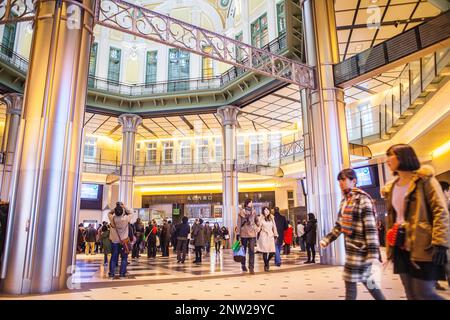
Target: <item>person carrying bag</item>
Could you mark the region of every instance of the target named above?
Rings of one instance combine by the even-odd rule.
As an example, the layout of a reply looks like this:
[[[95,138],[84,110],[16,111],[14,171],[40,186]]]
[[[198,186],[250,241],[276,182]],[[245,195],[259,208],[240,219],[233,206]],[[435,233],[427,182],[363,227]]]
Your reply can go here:
[[[110,212],[108,216],[111,223],[111,227],[115,230],[110,231],[110,236],[112,252],[109,269],[109,277],[115,277],[115,269],[118,264],[119,252],[121,257],[120,277],[125,277],[127,270],[127,263],[128,255],[131,250],[131,243],[129,235],[129,225],[131,218],[131,212],[124,207],[123,203],[117,201],[115,209]]]

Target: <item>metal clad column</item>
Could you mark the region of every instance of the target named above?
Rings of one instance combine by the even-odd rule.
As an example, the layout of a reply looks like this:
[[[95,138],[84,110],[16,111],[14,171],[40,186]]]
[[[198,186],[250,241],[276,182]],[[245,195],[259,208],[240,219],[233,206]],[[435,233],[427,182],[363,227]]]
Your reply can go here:
[[[15,155],[19,130],[23,101],[23,95],[15,93],[4,94],[2,99],[7,106],[6,111],[5,132],[2,145],[2,151],[4,154],[4,164],[0,187],[1,189],[0,197],[1,201],[10,201],[10,195],[12,187],[11,184],[11,178]]]
[[[350,163],[345,118],[345,107],[343,90],[334,86],[333,65],[339,61],[339,55],[334,10],[334,0],[324,0],[320,1],[306,0],[303,7],[304,13],[307,63],[317,68],[317,91],[302,90],[302,97],[305,145],[305,159],[308,199],[307,197],[308,211],[314,213],[318,220],[318,235],[319,239],[331,231],[337,216],[341,193],[337,180],[337,175],[342,168],[349,167]],[[343,265],[345,257],[343,239],[339,239],[325,250],[320,250],[322,263]]]
[[[238,183],[237,158],[237,139],[236,135],[237,117],[240,110],[237,106],[225,106],[217,109],[217,113],[221,119],[222,127],[222,142],[223,154],[222,175],[223,211],[223,222],[230,232],[230,238],[234,240],[234,228],[237,222],[238,198]]]
[[[127,208],[133,208],[134,173],[135,153],[135,144],[137,128],[142,122],[142,118],[133,114],[123,114],[118,118],[118,122],[122,125],[122,130],[123,134],[122,141],[121,173],[119,187],[119,201],[123,202]]]
[[[79,202],[80,164],[90,47],[92,37],[94,0],[70,1],[63,0],[55,1],[50,0],[35,2],[36,11],[35,28],[31,46],[30,61],[25,90],[23,118],[21,122],[16,159],[13,172],[13,183],[4,259],[2,264],[1,285],[3,292],[14,294],[43,293],[66,289],[69,275],[75,262],[76,236]]]

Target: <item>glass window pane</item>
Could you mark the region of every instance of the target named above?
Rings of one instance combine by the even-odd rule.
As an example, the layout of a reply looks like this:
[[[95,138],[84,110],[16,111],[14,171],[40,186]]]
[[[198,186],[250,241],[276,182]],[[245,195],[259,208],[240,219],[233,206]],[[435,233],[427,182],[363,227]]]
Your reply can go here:
[[[149,51],[148,53],[147,51],[146,71],[146,75],[145,82],[147,84],[155,83],[157,78],[157,51]]]
[[[286,32],[286,19],[285,6],[285,2],[283,1],[279,3],[278,3],[276,7],[277,7],[277,18],[278,36]]]
[[[121,49],[117,49],[112,47],[110,49],[109,63],[108,70],[108,80],[115,82],[119,82],[120,76],[120,71],[121,53]]]
[[[190,71],[189,66],[190,58],[189,53],[178,49],[169,49],[169,63],[168,78],[169,82],[172,81],[168,86],[168,91],[173,91],[184,90],[188,89],[189,83],[189,77]],[[178,80],[186,80],[184,81],[176,81]]]

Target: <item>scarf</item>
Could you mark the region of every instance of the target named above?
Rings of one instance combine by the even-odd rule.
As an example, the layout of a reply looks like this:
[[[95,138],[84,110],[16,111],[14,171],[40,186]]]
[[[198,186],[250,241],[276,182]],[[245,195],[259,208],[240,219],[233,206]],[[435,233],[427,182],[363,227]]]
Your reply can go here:
[[[352,188],[354,189],[347,189],[343,191],[344,195],[345,202],[343,203],[340,214],[340,219],[341,229],[344,234],[350,237],[353,233],[353,219],[354,205],[354,201],[353,197],[355,194],[356,188]]]

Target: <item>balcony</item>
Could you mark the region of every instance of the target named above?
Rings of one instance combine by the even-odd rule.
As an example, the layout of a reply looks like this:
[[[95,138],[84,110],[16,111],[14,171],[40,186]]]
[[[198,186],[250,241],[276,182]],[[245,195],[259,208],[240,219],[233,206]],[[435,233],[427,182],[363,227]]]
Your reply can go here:
[[[95,93],[105,93],[127,98],[134,98],[165,94],[174,94],[184,92],[210,90],[220,91],[230,83],[244,75],[252,73],[251,72],[233,66],[221,75],[207,79],[197,78],[192,78],[143,84],[135,84],[119,82],[93,76],[89,76],[88,81],[88,92]],[[0,62],[4,63],[20,74],[24,82],[28,69],[28,60],[2,44],[0,44]],[[268,44],[262,47],[262,49],[279,54],[283,54],[287,47],[286,33],[282,35]]]
[[[348,110],[347,114],[348,134],[350,142],[363,145],[391,139],[411,118],[426,102],[430,100],[434,93],[450,79],[450,47],[407,64],[392,87],[381,99],[382,103],[355,112]]]

